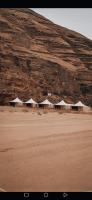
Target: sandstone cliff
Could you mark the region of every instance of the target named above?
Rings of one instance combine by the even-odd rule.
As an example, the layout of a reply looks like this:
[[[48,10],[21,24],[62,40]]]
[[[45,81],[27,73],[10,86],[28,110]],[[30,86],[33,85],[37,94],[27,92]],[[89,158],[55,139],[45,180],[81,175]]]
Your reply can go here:
[[[92,105],[92,41],[80,34],[68,29],[55,24],[38,14],[33,11],[26,8],[0,8],[0,104],[7,104],[9,101],[17,96],[23,100],[27,100],[32,96],[35,100],[39,100],[45,99],[48,92],[52,92],[52,101],[56,102],[61,99],[64,99],[68,102],[76,102],[77,100],[81,100],[88,105]]]

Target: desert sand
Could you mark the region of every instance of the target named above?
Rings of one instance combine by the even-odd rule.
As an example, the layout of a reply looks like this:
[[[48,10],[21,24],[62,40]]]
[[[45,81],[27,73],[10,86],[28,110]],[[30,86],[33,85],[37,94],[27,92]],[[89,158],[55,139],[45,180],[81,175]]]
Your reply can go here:
[[[56,112],[46,113],[38,114],[40,113],[29,111],[31,112],[16,112],[10,111],[6,109],[6,111],[0,111],[0,190],[4,190],[8,192],[15,191],[22,191],[39,192],[46,191],[50,192],[75,191],[92,191],[92,115],[88,114],[66,113],[60,114]]]

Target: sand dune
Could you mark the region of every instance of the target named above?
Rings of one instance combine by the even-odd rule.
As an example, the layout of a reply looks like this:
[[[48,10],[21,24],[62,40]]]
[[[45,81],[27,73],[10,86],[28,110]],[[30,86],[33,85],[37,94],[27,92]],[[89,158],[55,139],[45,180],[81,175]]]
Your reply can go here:
[[[0,112],[0,187],[6,191],[70,191],[92,191],[92,115],[88,114],[83,114],[65,113],[61,114],[55,113],[50,113],[39,115],[37,113],[25,112],[12,112],[6,111],[4,112]]]

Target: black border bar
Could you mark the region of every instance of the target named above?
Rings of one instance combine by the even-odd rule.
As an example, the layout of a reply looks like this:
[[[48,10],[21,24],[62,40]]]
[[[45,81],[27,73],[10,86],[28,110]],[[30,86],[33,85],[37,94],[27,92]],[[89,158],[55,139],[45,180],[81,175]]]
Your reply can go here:
[[[7,198],[7,199],[11,200],[15,199],[24,200],[76,200],[76,199],[78,200],[87,199],[85,200],[92,199],[92,192],[1,192],[0,195],[0,199],[2,199],[2,200]],[[48,195],[43,195],[47,193],[48,193]]]
[[[0,7],[3,8],[15,8],[13,7],[18,8],[91,8],[91,0],[83,1],[84,2],[80,1],[76,0],[78,1],[66,0],[67,1],[61,0],[0,0]]]

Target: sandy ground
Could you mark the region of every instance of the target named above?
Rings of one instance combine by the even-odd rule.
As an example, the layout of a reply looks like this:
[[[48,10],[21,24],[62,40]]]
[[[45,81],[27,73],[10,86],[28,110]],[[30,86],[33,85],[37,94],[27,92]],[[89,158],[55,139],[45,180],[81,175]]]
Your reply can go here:
[[[38,115],[40,114],[29,112],[12,112],[6,111],[4,112],[0,112],[0,188],[6,191],[31,191],[29,192],[48,191],[58,192],[63,191],[92,191],[92,114],[83,114],[65,113],[61,114],[55,113],[49,113]]]

